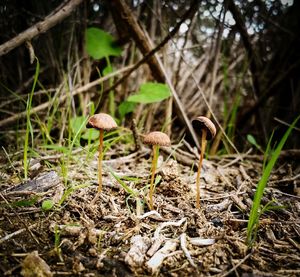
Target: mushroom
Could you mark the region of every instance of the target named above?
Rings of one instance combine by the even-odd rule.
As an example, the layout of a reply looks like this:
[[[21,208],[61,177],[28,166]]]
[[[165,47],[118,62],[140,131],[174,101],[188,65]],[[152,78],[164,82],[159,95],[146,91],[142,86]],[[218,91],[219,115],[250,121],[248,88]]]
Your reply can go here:
[[[165,133],[157,131],[153,131],[155,132],[151,132],[144,137],[144,143],[148,145],[152,145],[153,147],[153,155],[151,173],[150,189],[149,194],[149,206],[152,211],[153,209],[153,202],[154,184],[154,180],[157,163],[157,158],[159,147],[160,146],[170,146],[171,144],[170,138]]]
[[[102,190],[102,168],[103,148],[103,143],[104,131],[110,131],[117,128],[117,125],[115,121],[110,115],[103,113],[92,115],[89,119],[86,126],[88,128],[92,128],[96,129],[100,131],[99,140],[99,147],[98,168],[98,192],[99,194]]]
[[[193,119],[192,123],[193,127],[201,136],[201,149],[199,161],[197,174],[196,181],[196,190],[197,188],[196,197],[196,207],[200,209],[200,176],[202,165],[205,150],[207,141],[213,139],[216,134],[216,128],[213,122],[208,118],[203,116],[200,116]]]

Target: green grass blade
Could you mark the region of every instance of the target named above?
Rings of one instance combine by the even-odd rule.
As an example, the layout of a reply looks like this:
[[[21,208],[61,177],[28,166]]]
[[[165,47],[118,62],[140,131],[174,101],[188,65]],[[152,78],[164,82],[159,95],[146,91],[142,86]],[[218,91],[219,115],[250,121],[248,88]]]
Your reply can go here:
[[[58,203],[57,206],[60,207],[67,198],[74,192],[79,189],[88,187],[91,185],[89,184],[80,184],[82,185],[78,185],[70,187],[66,190],[65,191],[62,197]]]
[[[269,140],[268,141],[268,142],[265,153],[264,152],[263,165],[263,172],[264,172],[266,165],[267,161],[271,155],[272,151],[271,146],[272,139],[273,141],[274,129]]]
[[[24,199],[11,203],[11,206],[14,207],[31,207],[35,205],[39,199],[39,196],[35,196],[33,197],[28,199]]]
[[[123,188],[128,194],[135,196],[136,194],[136,192],[130,188],[130,187],[126,185],[126,183],[121,180],[120,177],[115,174],[113,170],[109,167],[107,167],[107,168],[111,174],[116,180]]]
[[[256,192],[254,198],[253,204],[250,213],[250,215],[247,228],[247,242],[248,246],[252,245],[254,241],[253,238],[255,237],[253,233],[255,229],[257,229],[258,225],[259,215],[259,209],[261,202],[262,197],[270,175],[273,168],[287,139],[298,120],[299,120],[300,116],[298,116],[293,122],[283,136],[272,155],[270,161],[269,161],[257,186]]]
[[[33,145],[33,132],[31,123],[30,118],[32,103],[33,96],[37,82],[39,74],[40,68],[39,60],[35,57],[36,61],[36,68],[35,72],[34,79],[31,91],[28,97],[26,109],[26,118],[27,120],[26,125],[26,129],[24,147],[23,165],[24,167],[24,175],[25,181],[28,177],[28,156],[29,138],[29,134],[31,135],[32,147]]]

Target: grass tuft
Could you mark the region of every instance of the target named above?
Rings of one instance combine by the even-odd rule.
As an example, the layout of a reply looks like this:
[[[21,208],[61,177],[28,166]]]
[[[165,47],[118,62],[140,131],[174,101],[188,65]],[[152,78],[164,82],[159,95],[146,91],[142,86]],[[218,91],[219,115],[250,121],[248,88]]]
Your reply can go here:
[[[273,152],[269,161],[265,167],[264,166],[263,174],[257,186],[257,187],[249,217],[247,229],[247,236],[246,241],[247,245],[251,248],[256,239],[257,235],[257,231],[259,226],[259,219],[264,209],[260,210],[261,199],[262,199],[265,187],[266,187],[269,177],[276,162],[284,145],[288,138],[292,130],[300,118],[300,114],[293,122],[288,129]],[[269,142],[268,147],[268,153],[270,153],[269,148],[270,150],[270,144]]]

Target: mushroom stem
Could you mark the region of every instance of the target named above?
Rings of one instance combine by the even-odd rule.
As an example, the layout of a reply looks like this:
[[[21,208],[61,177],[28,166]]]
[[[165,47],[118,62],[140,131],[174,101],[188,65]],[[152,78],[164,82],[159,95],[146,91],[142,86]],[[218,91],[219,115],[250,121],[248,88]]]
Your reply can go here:
[[[99,150],[98,163],[98,193],[102,192],[102,166],[103,148],[103,144],[104,130],[102,129],[100,129],[99,143],[99,147],[98,152]]]
[[[200,208],[200,176],[202,165],[207,140],[206,141],[207,131],[208,130],[204,129],[202,130],[201,141],[201,150],[200,157],[199,161],[197,174],[196,181],[196,190],[197,188],[196,197],[196,208]]]
[[[152,172],[151,175],[150,187],[149,196],[149,205],[151,210],[153,210],[153,202],[154,184],[154,180],[156,168],[157,160],[157,145],[153,145],[153,157],[151,171]]]

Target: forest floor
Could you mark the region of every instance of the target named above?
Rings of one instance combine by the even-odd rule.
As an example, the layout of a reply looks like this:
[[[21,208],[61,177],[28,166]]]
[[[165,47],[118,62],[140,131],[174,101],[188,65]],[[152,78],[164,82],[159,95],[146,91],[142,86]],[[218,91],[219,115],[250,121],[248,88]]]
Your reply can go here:
[[[81,149],[74,151],[67,167],[67,180],[65,184],[62,178],[61,154],[52,154],[41,159],[31,160],[31,180],[19,185],[13,167],[21,167],[21,162],[10,164],[3,158],[1,162],[0,211],[0,276],[7,276],[106,276],[276,276],[300,276],[300,208],[299,181],[300,165],[288,159],[280,159],[270,178],[262,200],[264,206],[271,201],[278,209],[266,212],[261,215],[256,241],[251,250],[246,246],[247,224],[256,186],[261,176],[262,157],[245,154],[241,156],[233,155],[212,158],[204,160],[201,176],[201,209],[195,209],[195,193],[196,166],[197,158],[192,154],[179,149],[170,154],[161,149],[159,158],[154,199],[154,211],[149,211],[147,200],[151,161],[150,150],[145,149],[135,152],[124,152],[120,149],[109,150],[105,156],[103,171],[103,191],[93,203],[97,190],[97,155],[90,157]],[[48,211],[41,205],[48,198],[56,204]],[[129,186],[130,190],[126,192],[121,184]]]

